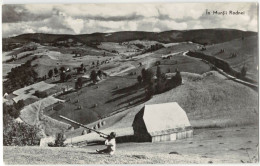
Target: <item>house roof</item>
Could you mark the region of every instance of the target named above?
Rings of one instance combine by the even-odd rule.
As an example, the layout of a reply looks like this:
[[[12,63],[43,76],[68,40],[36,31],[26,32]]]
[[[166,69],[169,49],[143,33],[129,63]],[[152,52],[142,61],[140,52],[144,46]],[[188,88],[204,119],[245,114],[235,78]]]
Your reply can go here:
[[[36,83],[25,87],[17,90],[12,93],[17,96],[12,99],[17,103],[20,100],[26,100],[27,98],[31,98],[33,94],[34,94],[36,90],[40,91],[44,91],[56,86],[55,84],[50,84],[46,83],[43,81]]]
[[[184,130],[190,127],[191,126],[186,113],[176,102],[173,102],[169,103],[155,104],[149,105],[145,105],[144,110],[143,118],[147,131],[151,136],[168,134],[180,131],[180,130]]]

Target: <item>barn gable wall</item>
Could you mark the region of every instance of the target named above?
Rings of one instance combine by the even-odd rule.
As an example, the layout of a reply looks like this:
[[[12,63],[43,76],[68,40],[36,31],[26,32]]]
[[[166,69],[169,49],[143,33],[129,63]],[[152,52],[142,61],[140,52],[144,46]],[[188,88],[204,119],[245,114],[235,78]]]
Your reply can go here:
[[[150,135],[147,131],[146,126],[143,119],[144,112],[144,108],[142,108],[136,115],[134,119],[132,127],[133,127],[134,133],[135,141],[140,142],[150,142],[152,141],[152,137]]]

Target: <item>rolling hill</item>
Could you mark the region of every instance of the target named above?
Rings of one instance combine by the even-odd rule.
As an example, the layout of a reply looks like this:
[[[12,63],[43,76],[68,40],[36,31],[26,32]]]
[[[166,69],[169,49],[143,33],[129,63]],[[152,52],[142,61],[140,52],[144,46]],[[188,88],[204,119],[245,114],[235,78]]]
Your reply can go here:
[[[251,36],[243,39],[241,38],[235,39],[231,41],[216,44],[208,46],[206,50],[199,52],[216,57],[225,61],[234,69],[237,71],[240,71],[244,65],[246,66],[247,70],[247,76],[252,79],[258,81],[258,61],[259,57],[258,48],[258,36]],[[232,58],[232,54],[236,54],[236,56]],[[220,52],[221,49],[224,49],[224,52]]]
[[[110,117],[103,119],[107,124],[100,129],[104,131],[102,132],[108,133],[112,131],[117,131],[118,136],[131,135],[133,134],[132,124],[135,116],[145,104],[153,104],[169,102],[178,102],[181,107],[186,111],[192,126],[196,128],[203,128],[220,127],[224,128],[228,127],[250,125],[258,123],[258,104],[257,99],[258,93],[248,87],[228,79],[222,75],[214,71],[211,71],[201,75],[188,73],[182,73],[184,84],[176,88],[162,94],[156,95],[150,100],[145,103],[129,109]],[[84,139],[89,141],[94,140],[101,140],[96,133],[80,136]],[[81,135],[83,128],[80,128],[66,134],[68,137]],[[94,122],[86,126],[92,127],[99,122]],[[80,140],[80,137],[74,139]],[[68,141],[74,142],[73,139]]]
[[[62,40],[72,39],[73,40],[81,43],[100,42],[122,42],[136,40],[145,40],[156,41],[164,43],[169,43],[180,42],[191,41],[195,43],[205,44],[219,43],[231,40],[238,38],[256,35],[256,32],[235,30],[236,29],[201,29],[197,30],[185,30],[179,31],[175,30],[162,32],[157,33],[157,32],[130,31],[126,31],[110,33],[102,33],[84,34],[78,35],[56,34],[46,34],[40,33],[28,34],[24,34],[17,36],[3,39],[3,46],[12,43],[29,43],[27,42],[53,43]]]

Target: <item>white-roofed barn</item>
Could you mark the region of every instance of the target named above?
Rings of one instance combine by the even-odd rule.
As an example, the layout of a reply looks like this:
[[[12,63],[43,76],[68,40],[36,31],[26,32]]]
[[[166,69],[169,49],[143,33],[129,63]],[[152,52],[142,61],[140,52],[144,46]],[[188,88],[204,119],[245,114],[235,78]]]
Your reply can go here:
[[[149,105],[145,105],[143,108],[136,116],[133,123],[134,134],[136,139],[141,142],[145,142],[149,141],[149,142],[172,141],[179,139],[183,139],[185,138],[192,137],[193,133],[193,130],[190,123],[186,113],[175,101],[170,103],[155,104]]]

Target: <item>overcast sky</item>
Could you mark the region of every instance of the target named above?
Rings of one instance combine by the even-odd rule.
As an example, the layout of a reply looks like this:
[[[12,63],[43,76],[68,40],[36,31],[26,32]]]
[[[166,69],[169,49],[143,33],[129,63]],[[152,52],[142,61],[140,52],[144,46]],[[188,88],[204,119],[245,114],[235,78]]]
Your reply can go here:
[[[3,37],[8,37],[26,33],[42,33],[65,34],[82,34],[98,32],[132,31],[150,31],[157,32],[169,30],[206,29],[204,28],[228,28],[254,31],[258,31],[257,23],[258,17],[257,3],[173,3],[169,4],[165,3],[157,3],[152,4],[83,4],[75,5],[71,4],[59,5],[41,5],[37,4],[31,5],[3,5],[2,12],[2,18],[3,24],[2,28],[3,32]],[[222,11],[244,11],[245,15],[206,15],[206,10],[211,11],[215,10]]]

